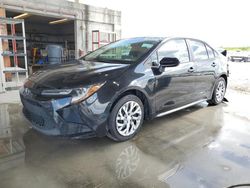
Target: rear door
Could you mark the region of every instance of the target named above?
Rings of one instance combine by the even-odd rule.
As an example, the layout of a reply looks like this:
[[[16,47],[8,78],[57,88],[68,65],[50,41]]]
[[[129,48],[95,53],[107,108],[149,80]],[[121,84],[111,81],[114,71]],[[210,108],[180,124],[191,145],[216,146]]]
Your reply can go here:
[[[209,46],[201,41],[188,39],[188,41],[191,51],[193,59],[193,60],[196,64],[196,69],[195,74],[196,78],[195,82],[196,88],[195,86],[196,94],[195,93],[196,97],[197,100],[201,99],[205,99],[209,97],[213,88],[213,87],[215,80],[215,72],[217,64],[215,57],[214,50]]]
[[[190,61],[189,53],[185,39],[171,39],[161,46],[157,51],[158,55],[158,64],[162,58],[167,57],[175,57],[179,59],[180,63],[177,67],[166,67],[159,75],[155,75],[156,79],[155,91],[156,95],[155,99],[156,109],[158,112],[162,112],[176,108],[184,105],[194,101],[194,86],[195,88],[194,82],[195,78],[193,74],[195,70],[195,63]]]

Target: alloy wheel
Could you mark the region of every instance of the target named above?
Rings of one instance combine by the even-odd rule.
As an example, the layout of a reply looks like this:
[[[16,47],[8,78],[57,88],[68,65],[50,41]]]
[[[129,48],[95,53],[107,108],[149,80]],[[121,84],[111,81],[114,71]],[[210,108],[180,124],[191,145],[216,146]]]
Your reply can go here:
[[[118,112],[116,116],[116,128],[119,134],[123,136],[129,136],[133,134],[138,128],[141,122],[142,116],[142,110],[140,106],[137,102],[133,101],[129,101],[124,104],[121,107]]]
[[[225,93],[225,82],[224,81],[220,81],[218,84],[217,88],[216,89],[216,99],[219,103],[220,102],[223,100]]]

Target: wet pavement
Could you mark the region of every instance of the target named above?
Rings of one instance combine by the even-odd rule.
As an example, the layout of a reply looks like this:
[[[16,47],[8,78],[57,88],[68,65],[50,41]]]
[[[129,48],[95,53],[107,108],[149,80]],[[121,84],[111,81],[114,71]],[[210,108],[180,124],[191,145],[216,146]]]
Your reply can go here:
[[[10,188],[14,187],[23,188],[35,187],[42,188],[46,187],[61,188],[68,187],[72,188],[93,187],[144,187],[189,188],[220,188],[235,184],[250,183],[250,95],[229,90],[227,94],[228,103],[224,103],[218,106],[207,106],[206,102],[167,116],[147,122],[137,136],[133,140],[121,143],[117,143],[105,138],[95,138],[84,140],[76,140],[57,137],[44,136],[29,128],[29,124],[21,114],[22,105],[18,104],[0,104],[0,188]]]

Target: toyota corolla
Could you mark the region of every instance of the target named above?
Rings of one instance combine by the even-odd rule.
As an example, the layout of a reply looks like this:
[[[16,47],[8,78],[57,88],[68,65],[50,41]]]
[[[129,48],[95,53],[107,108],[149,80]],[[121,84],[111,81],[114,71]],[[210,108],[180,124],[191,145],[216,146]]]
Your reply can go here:
[[[57,135],[79,137],[107,136],[116,141],[124,141],[133,137],[140,129],[144,121],[165,115],[199,103],[205,101],[213,105],[217,105],[223,101],[227,85],[228,67],[225,57],[205,42],[189,38],[175,38],[142,37],[122,40],[106,45],[78,59],[73,62],[46,68],[31,75],[20,90],[20,95],[23,106],[23,112],[25,116],[31,123],[32,127],[38,131],[48,135]]]

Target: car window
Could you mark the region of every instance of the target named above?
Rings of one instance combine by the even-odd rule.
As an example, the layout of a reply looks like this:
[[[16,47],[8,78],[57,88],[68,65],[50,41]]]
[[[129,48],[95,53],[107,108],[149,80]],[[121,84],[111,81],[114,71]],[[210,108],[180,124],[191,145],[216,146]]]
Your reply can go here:
[[[161,46],[158,50],[158,56],[159,62],[162,58],[167,57],[173,57],[178,58],[180,62],[189,62],[189,55],[186,43],[184,39],[176,39],[168,41],[166,43]]]
[[[194,60],[204,60],[208,59],[208,56],[204,43],[198,41],[190,40],[189,39],[189,43],[194,56]]]
[[[158,45],[161,41],[160,39],[148,38],[134,38],[130,39],[125,39],[111,43],[100,48],[95,51],[92,52],[81,58],[81,59],[89,61],[97,61],[111,63],[113,62],[118,63],[131,63],[135,62],[146,55]]]
[[[213,49],[207,45],[206,46],[207,51],[209,58],[209,59],[213,59],[215,57]]]

